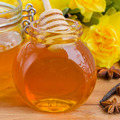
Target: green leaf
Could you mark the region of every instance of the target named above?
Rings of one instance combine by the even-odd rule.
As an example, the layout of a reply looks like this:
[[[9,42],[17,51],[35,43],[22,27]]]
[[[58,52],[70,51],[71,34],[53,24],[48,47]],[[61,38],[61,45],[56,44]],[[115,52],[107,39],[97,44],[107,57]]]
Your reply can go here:
[[[113,7],[117,9],[119,12],[120,10],[120,0],[113,0],[114,2]]]
[[[69,18],[75,20],[78,18],[77,15],[73,15]]]
[[[106,0],[106,6],[108,6],[112,4],[113,2],[113,0]]]
[[[111,8],[107,10],[106,15],[111,15],[117,12],[117,10],[113,7],[111,7]]]
[[[94,17],[99,18],[103,16],[103,14],[102,13],[94,12],[93,15]]]
[[[87,26],[97,25],[99,23],[99,19],[93,16],[90,21],[91,22],[85,23],[83,23]]]
[[[106,11],[102,14],[104,14],[110,9],[114,7],[117,11],[120,11],[120,0],[106,0]]]
[[[62,11],[64,16],[69,12],[70,8],[66,8]]]
[[[80,12],[75,14],[76,16],[77,14],[78,20],[82,22],[82,21],[84,17]]]
[[[99,23],[99,18],[103,16],[102,13],[97,13],[97,12],[93,14],[92,18],[91,18],[90,22],[86,23],[83,22],[84,16],[80,13],[80,9],[76,8],[77,9],[73,9],[67,8],[63,10],[63,15],[66,17],[68,17],[71,19],[77,20],[76,19],[80,21],[82,23],[87,26],[95,25]],[[70,13],[71,17],[69,17],[68,13],[69,15]]]
[[[75,14],[80,12],[80,9],[76,8],[69,11],[70,14]]]

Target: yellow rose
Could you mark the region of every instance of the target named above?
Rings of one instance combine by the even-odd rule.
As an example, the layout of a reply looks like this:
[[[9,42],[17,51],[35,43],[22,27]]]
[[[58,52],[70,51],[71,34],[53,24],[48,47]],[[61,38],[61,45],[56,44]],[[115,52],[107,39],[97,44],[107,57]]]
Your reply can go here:
[[[70,0],[49,0],[51,4],[52,8],[56,8],[62,10],[65,8],[67,8],[69,5]]]
[[[120,26],[119,28],[120,22],[120,12],[117,13],[110,16],[105,16],[100,19],[100,23],[97,25],[91,26],[88,33],[88,29],[84,34],[83,41],[87,43],[86,44],[92,53],[95,59],[98,66],[103,67],[110,68],[114,63],[118,62],[120,57],[119,58],[120,50]]]
[[[106,7],[106,1],[104,0],[71,0],[69,6],[70,8],[74,9],[75,8],[79,8],[81,13],[84,17],[84,21],[83,19],[84,22],[89,22],[89,21],[92,16],[93,12],[104,12]]]
[[[29,3],[33,4],[33,5],[36,10],[38,15],[39,15],[43,12],[45,11],[42,0],[22,0],[23,6],[24,9],[27,3]],[[55,8],[63,10],[64,8],[68,7],[69,3],[70,0],[50,0],[50,1],[52,8]]]

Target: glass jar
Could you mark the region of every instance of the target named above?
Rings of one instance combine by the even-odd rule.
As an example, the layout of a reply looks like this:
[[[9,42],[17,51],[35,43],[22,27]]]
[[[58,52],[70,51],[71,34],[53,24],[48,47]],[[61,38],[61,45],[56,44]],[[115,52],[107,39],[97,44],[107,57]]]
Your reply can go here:
[[[2,91],[7,88],[10,87],[14,86],[14,84],[12,80],[12,65],[15,58],[15,56],[23,41],[22,36],[22,26],[21,22],[22,18],[22,4],[20,0],[0,0],[0,91]],[[0,96],[2,94],[4,94],[4,92],[0,92]]]
[[[28,105],[29,105],[37,110],[41,111],[52,112],[62,112],[71,110],[78,107],[85,102],[93,90],[96,82],[96,69],[95,62],[92,55],[88,49],[80,40],[81,30],[81,26],[75,21],[66,19],[70,25],[71,30],[67,31],[54,31],[44,30],[38,26],[38,21],[32,22],[29,29],[29,33],[31,36],[31,41],[27,43],[22,47],[17,56],[14,63],[13,76],[15,84],[19,92]]]

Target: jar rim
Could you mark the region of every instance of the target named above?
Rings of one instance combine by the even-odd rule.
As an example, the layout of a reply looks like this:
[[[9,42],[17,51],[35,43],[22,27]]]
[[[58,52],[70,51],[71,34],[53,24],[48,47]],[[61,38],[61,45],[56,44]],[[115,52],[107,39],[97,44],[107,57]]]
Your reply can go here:
[[[18,6],[10,10],[0,13],[0,15],[1,15],[5,14],[10,13],[19,9],[20,8],[22,8],[22,4],[21,0],[17,0],[19,4]],[[0,2],[0,3],[4,3],[5,2]]]
[[[71,24],[70,27],[72,29],[62,32],[64,31],[62,31],[48,30],[44,29],[41,27],[37,26],[39,22],[38,20],[34,21],[30,23],[30,29],[31,29],[38,33],[44,32],[49,33],[54,33],[52,32],[59,34],[61,34],[72,33],[82,29],[82,27],[79,23],[78,21],[66,18],[66,21],[71,22],[72,22],[72,26]]]
[[[1,6],[6,8],[7,7],[11,9],[9,11],[9,9],[6,11],[0,13],[0,17],[3,18],[7,19],[5,20],[1,20],[4,22],[0,23],[0,29],[1,31],[4,27],[8,26],[17,25],[17,23],[19,23],[22,19],[22,4],[21,0],[15,0],[15,3],[12,4],[10,0],[10,4],[9,2],[5,2],[4,0],[0,2],[0,4]],[[17,5],[16,3],[17,1]]]
[[[28,28],[28,34],[33,38],[30,40],[40,42],[47,44],[58,44],[69,43],[78,41],[83,32],[82,29],[82,25],[77,21],[71,19],[67,19],[65,20],[70,22],[68,22],[69,24],[69,28],[71,29],[58,31],[56,30],[57,31],[53,30],[48,30],[44,29],[38,25],[39,21],[33,21]]]

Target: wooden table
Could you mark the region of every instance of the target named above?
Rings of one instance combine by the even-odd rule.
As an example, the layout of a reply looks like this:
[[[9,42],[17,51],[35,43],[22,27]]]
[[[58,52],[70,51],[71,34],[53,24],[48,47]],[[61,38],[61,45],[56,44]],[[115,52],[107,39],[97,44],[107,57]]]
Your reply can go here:
[[[109,80],[111,81],[106,80],[98,79],[96,85],[96,86],[92,94],[89,98],[85,103],[85,104],[80,107],[77,109],[71,112],[66,113],[50,114],[52,113],[46,114],[48,113],[37,112],[25,105],[23,101],[17,92],[14,87],[8,87],[0,92],[0,120],[120,120],[120,114],[116,114],[110,115],[104,112],[100,106],[99,105],[99,100],[113,87],[117,84],[120,83],[120,79],[118,80]],[[117,98],[120,102],[120,98],[118,97]]]

